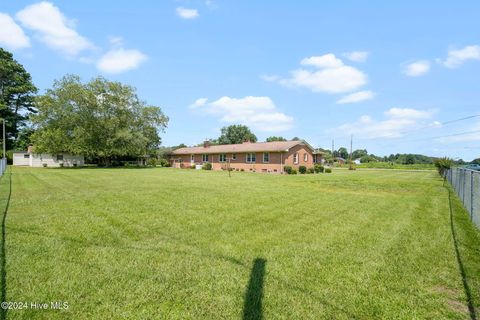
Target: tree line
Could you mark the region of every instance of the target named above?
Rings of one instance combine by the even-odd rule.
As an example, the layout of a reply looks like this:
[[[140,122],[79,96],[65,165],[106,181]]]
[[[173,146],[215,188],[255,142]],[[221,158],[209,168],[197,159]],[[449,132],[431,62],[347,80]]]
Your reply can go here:
[[[25,150],[28,145],[33,145],[35,152],[55,154],[60,153],[83,154],[89,160],[108,165],[112,159],[155,155],[161,143],[160,133],[166,129],[169,119],[158,106],[149,105],[138,97],[134,87],[100,77],[95,78],[84,84],[78,76],[68,75],[54,82],[52,88],[39,95],[30,75],[14,58],[12,54],[0,48],[0,117],[5,119],[7,136],[6,147],[10,150],[14,149]]]

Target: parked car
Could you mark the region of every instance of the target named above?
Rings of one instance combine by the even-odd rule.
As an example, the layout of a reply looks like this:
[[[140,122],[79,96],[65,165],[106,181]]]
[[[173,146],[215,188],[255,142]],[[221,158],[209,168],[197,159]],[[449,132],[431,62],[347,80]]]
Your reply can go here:
[[[480,171],[480,164],[470,164],[464,167],[467,169]]]

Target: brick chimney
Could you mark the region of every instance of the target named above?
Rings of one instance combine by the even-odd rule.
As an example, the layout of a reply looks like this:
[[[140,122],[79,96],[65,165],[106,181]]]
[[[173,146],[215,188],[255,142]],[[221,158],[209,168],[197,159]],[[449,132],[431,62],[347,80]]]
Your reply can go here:
[[[204,148],[206,148],[210,147],[210,141],[206,140],[205,140],[203,144]]]

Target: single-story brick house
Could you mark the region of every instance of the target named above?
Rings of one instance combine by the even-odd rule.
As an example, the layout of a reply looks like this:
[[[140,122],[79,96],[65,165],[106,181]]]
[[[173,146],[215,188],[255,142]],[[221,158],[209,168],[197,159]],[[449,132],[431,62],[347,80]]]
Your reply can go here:
[[[170,162],[173,167],[180,168],[188,168],[206,163],[212,163],[212,170],[225,170],[229,167],[234,170],[239,170],[261,172],[271,172],[282,173],[284,166],[290,166],[298,169],[299,166],[313,167],[314,163],[320,163],[322,159],[323,154],[315,151],[309,144],[304,141],[285,141],[265,142],[257,143],[245,142],[241,144],[219,145],[211,145],[207,142],[202,146],[181,148],[174,150],[170,156]]]

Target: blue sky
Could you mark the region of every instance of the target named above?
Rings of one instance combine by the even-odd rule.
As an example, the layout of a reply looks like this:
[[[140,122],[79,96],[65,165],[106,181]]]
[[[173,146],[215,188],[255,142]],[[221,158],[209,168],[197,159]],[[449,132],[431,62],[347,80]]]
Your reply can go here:
[[[379,155],[408,152],[470,160],[480,156],[480,116],[480,99],[480,2],[476,1],[321,1],[141,1],[62,1],[42,2],[18,0],[0,2],[0,45],[13,53],[16,59],[25,66],[42,92],[67,73],[78,74],[86,81],[98,75],[135,86],[140,97],[150,104],[160,106],[170,118],[168,129],[162,136],[164,145],[195,144],[206,138],[217,138],[222,126],[240,123],[249,125],[261,140],[271,135],[303,138],[315,146],[330,148],[334,138],[336,147],[349,145],[350,135],[354,136],[354,149],[362,148]]]

